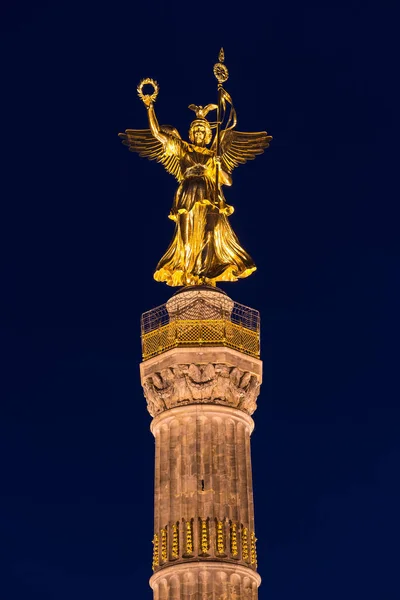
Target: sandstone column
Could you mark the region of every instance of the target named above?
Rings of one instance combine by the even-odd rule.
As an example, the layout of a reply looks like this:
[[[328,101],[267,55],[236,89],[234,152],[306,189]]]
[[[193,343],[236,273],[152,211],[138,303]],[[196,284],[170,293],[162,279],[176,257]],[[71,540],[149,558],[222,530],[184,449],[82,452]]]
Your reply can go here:
[[[149,411],[152,417],[151,430],[155,438],[155,473],[153,575],[150,580],[155,600],[256,600],[261,579],[257,572],[257,564],[250,445],[250,437],[255,425],[250,415],[255,411],[262,375],[262,364],[259,358],[259,318],[257,312],[235,303],[222,291],[205,285],[181,289],[164,305],[142,316],[142,339],[144,360],[141,364],[141,379]]]

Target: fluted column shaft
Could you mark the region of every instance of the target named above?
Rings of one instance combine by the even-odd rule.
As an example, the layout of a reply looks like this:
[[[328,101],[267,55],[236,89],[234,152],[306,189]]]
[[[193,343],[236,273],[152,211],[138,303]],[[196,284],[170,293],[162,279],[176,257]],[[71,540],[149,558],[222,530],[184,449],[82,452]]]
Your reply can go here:
[[[253,419],[242,411],[224,406],[204,405],[190,405],[163,412],[153,420],[151,427],[155,440],[156,451],[155,470],[155,496],[154,517],[155,533],[161,540],[162,530],[166,530],[168,538],[172,541],[173,525],[178,526],[181,545],[179,557],[172,557],[172,546],[168,547],[167,560],[159,559],[159,567],[173,560],[183,560],[184,553],[194,558],[206,554],[211,559],[223,555],[228,560],[233,560],[255,567],[255,560],[245,551],[244,557],[241,541],[247,529],[247,546],[250,547],[250,537],[254,530],[254,509],[251,491],[252,481],[251,475],[250,436],[254,426]],[[187,551],[186,523],[191,523],[193,550]],[[207,553],[201,546],[201,531],[204,520],[207,528]],[[221,523],[223,542],[217,547],[218,527],[221,536]],[[236,537],[237,549],[232,549],[232,538]]]

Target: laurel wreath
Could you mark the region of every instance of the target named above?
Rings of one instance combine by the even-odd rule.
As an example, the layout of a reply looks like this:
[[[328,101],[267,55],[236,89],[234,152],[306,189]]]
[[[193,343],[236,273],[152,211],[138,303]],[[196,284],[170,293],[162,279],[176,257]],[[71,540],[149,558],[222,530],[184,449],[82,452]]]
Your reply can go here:
[[[144,102],[145,98],[150,98],[151,102],[155,102],[159,92],[159,87],[156,81],[150,78],[146,78],[146,79],[141,80],[137,88],[137,92],[140,99]],[[148,84],[153,86],[153,93],[151,94],[143,94],[143,86]]]

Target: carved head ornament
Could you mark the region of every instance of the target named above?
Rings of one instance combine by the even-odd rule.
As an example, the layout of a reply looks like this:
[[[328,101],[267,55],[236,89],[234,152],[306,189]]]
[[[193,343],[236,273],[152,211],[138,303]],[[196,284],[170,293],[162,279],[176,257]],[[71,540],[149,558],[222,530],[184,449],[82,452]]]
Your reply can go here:
[[[189,138],[192,143],[195,141],[193,133],[194,133],[195,128],[200,127],[205,130],[205,143],[206,145],[210,143],[212,136],[212,124],[206,119],[206,115],[212,110],[219,108],[214,104],[209,104],[204,107],[191,104],[188,108],[194,111],[196,115],[196,119],[191,123],[189,131]]]

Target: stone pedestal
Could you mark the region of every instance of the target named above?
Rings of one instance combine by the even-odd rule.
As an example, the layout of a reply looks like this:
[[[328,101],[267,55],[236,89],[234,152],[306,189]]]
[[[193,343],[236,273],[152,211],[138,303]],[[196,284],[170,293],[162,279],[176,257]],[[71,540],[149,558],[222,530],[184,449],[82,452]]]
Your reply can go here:
[[[260,577],[256,572],[257,564],[250,445],[250,437],[255,425],[250,415],[255,411],[262,375],[262,363],[258,359],[228,347],[175,347],[141,363],[141,379],[149,411],[153,418],[151,430],[155,438],[155,474],[153,575],[150,582],[156,600],[256,600]],[[203,289],[201,295],[202,307],[193,302],[195,290],[189,289],[172,298],[166,305],[172,319],[211,319],[216,314],[228,319],[234,303],[224,294]]]

